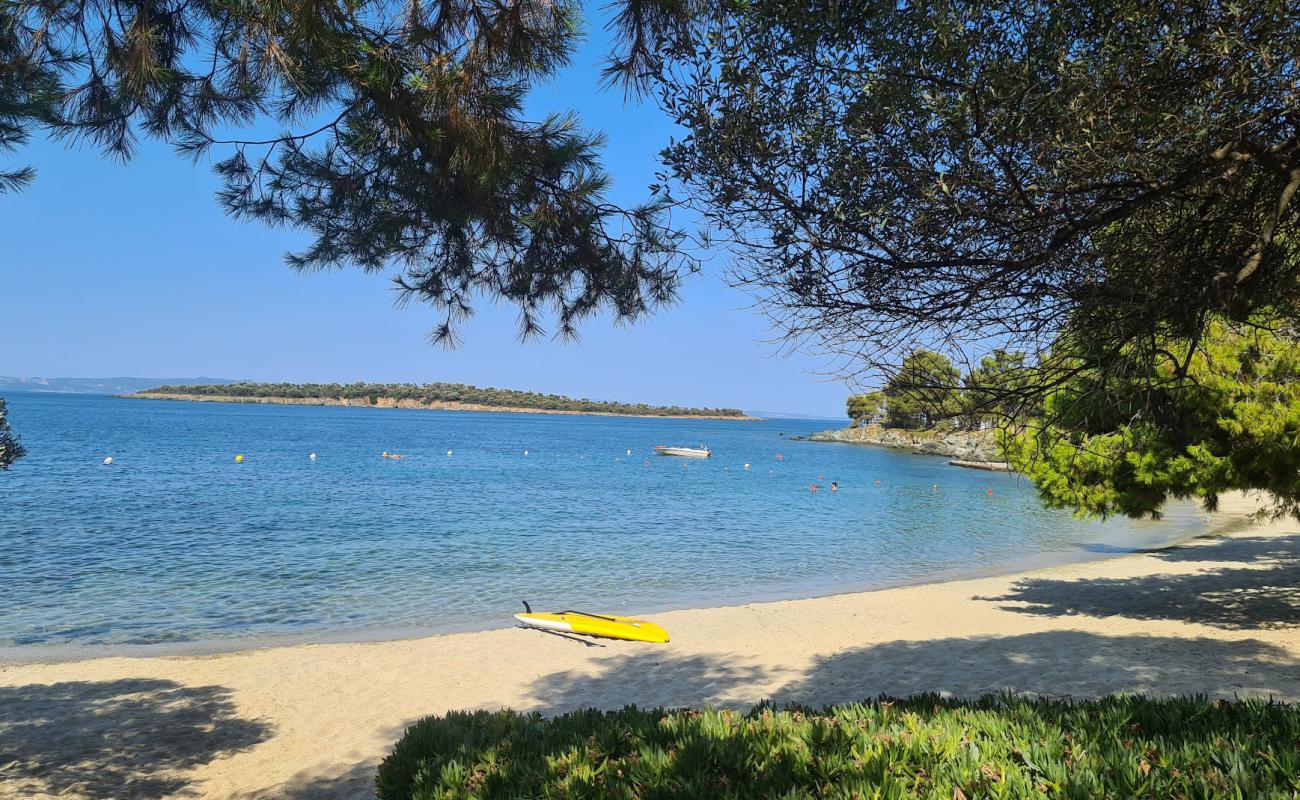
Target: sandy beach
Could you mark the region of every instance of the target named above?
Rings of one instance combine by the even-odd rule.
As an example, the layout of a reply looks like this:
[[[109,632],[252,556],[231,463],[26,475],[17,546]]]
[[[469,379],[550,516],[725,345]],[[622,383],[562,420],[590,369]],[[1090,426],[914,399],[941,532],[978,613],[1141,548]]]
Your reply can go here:
[[[201,657],[105,658],[64,663],[0,665],[0,797],[368,798],[375,765],[409,723],[423,716],[455,709],[510,707],[556,713],[584,706],[717,704],[745,708],[764,698],[815,705],[928,690],[968,696],[1001,689],[1069,696],[1092,696],[1120,691],[1300,699],[1300,524],[1290,520],[1234,526],[1255,504],[1235,497],[1218,514],[1231,531],[1174,548],[1016,574],[822,598],[668,613],[655,616],[674,636],[666,647],[604,641],[597,646],[534,631],[509,629],[399,641],[281,647]]]

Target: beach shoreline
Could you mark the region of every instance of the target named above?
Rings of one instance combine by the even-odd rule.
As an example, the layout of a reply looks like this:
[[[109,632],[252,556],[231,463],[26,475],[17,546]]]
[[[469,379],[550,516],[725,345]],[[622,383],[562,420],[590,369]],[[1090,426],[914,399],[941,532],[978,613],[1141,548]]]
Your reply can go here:
[[[12,666],[68,663],[108,658],[140,659],[220,656],[252,651],[318,645],[389,643],[500,630],[515,627],[505,612],[498,622],[451,623],[403,628],[376,627],[320,630],[298,634],[275,634],[138,644],[81,644],[77,643],[0,645],[0,670]],[[782,602],[829,599],[1013,575],[1174,548],[1198,541],[1228,535],[1251,525],[1241,513],[1228,512],[1215,515],[1207,528],[1177,528],[1155,541],[1129,546],[1079,544],[1077,549],[1066,551],[1045,551],[990,567],[952,568],[913,580],[897,579],[870,585],[828,586],[806,585],[800,589],[790,588],[758,592],[743,601],[711,604],[706,599],[669,602],[636,609],[640,615],[696,612]]]
[[[50,769],[84,763],[86,752],[126,734],[159,738],[160,753],[183,748],[192,756],[179,762],[143,757],[132,768],[160,773],[195,796],[215,798],[370,797],[374,768],[406,726],[423,716],[461,709],[507,707],[556,714],[582,707],[714,705],[745,709],[763,699],[817,705],[929,691],[964,697],[999,690],[1078,697],[1127,692],[1300,699],[1300,610],[1292,595],[1300,565],[1300,524],[1277,519],[1156,550],[1009,574],[815,598],[670,612],[654,616],[674,637],[665,647],[615,641],[584,643],[517,628],[378,642],[296,645],[203,656],[119,657],[57,663],[0,665],[0,696],[8,707],[0,727],[32,718],[61,720],[26,731],[25,750],[38,752],[45,769],[21,768],[0,779],[0,794],[96,796],[90,789],[43,783]],[[1218,519],[1244,521],[1249,502],[1226,499]]]

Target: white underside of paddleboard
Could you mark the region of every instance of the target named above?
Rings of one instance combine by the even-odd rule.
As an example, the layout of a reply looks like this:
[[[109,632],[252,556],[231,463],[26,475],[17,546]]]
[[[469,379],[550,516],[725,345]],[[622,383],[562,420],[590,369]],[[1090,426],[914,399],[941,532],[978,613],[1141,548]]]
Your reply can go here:
[[[552,630],[566,632],[573,632],[573,628],[571,624],[567,622],[556,620],[537,619],[521,614],[517,614],[513,616],[522,624],[526,626],[546,630]]]

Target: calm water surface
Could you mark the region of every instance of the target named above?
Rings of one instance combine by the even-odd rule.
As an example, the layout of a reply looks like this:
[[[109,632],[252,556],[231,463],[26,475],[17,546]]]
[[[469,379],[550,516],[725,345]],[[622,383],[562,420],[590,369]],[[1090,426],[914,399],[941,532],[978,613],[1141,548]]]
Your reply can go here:
[[[0,478],[0,651],[11,656],[95,645],[178,645],[280,637],[316,640],[486,627],[509,622],[522,597],[536,605],[641,612],[870,588],[1077,558],[1119,547],[1139,547],[1186,536],[1200,525],[1191,507],[1176,508],[1165,522],[1086,522],[1041,508],[1028,489],[1011,476],[950,468],[940,459],[871,448],[788,440],[838,423],[786,420],[739,422],[136,401],[89,395],[9,394],[11,419],[31,454]],[[708,444],[716,454],[708,461],[655,457],[653,445]],[[406,453],[405,461],[381,460],[382,450]],[[807,487],[824,474],[823,490],[813,495]]]

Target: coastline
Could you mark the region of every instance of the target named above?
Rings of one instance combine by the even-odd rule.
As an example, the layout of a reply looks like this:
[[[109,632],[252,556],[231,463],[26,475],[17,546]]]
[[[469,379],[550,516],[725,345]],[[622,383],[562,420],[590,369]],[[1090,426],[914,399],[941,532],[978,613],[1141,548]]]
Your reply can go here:
[[[1207,527],[1185,519],[1175,523],[1167,519],[1152,525],[1166,526],[1167,534],[1130,545],[1079,542],[1075,549],[1039,552],[991,567],[964,567],[941,570],[917,579],[899,578],[871,584],[807,583],[800,586],[758,592],[745,599],[711,602],[709,597],[693,595],[637,609],[636,613],[644,616],[746,607],[752,605],[826,599],[1008,576],[1098,562],[1122,556],[1176,548],[1204,539],[1228,536],[1250,526],[1250,522],[1242,513],[1220,512]],[[137,644],[70,644],[0,645],[0,673],[5,667],[46,664],[50,665],[111,658],[143,659],[221,656],[250,651],[304,646],[388,643],[501,630],[515,626],[506,613],[497,622],[444,623],[406,628],[378,627],[321,630],[296,634],[254,635],[238,637]],[[1194,518],[1204,513],[1188,508]]]
[[[1300,564],[1300,524],[1284,519],[1242,527],[1256,504],[1237,496],[1222,503],[1218,533],[1170,547],[1007,574],[814,598],[670,612],[655,616],[674,637],[665,647],[610,641],[596,647],[518,627],[393,641],[277,647],[206,656],[127,658],[0,666],[0,691],[17,713],[65,721],[36,730],[26,747],[75,765],[85,758],[87,736],[108,741],[123,730],[203,752],[166,774],[198,798],[370,797],[373,769],[406,725],[423,716],[458,709],[513,707],[553,714],[580,707],[719,705],[743,709],[763,699],[812,705],[931,690],[964,697],[1001,689],[1062,696],[1087,696],[1122,691],[1300,699],[1300,608],[1289,598]],[[115,720],[112,710],[148,704],[155,693],[172,729],[145,715]],[[0,776],[0,792],[42,797],[39,781]],[[160,770],[150,759],[140,759],[140,770]],[[191,705],[196,722],[174,711]]]
[[[122,399],[147,400],[170,400],[192,402],[211,402],[245,404],[360,407],[365,408],[391,408],[417,410],[546,414],[577,416],[599,416],[650,419],[691,419],[737,421],[764,421],[761,417],[712,415],[665,415],[627,414],[612,412],[561,410],[438,401],[425,403],[409,400],[396,400],[389,398],[376,398],[376,402],[372,403],[363,398],[318,398],[250,397],[227,395],[198,395],[174,393],[139,392],[113,396]]]

